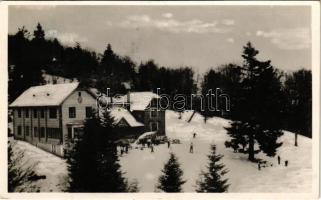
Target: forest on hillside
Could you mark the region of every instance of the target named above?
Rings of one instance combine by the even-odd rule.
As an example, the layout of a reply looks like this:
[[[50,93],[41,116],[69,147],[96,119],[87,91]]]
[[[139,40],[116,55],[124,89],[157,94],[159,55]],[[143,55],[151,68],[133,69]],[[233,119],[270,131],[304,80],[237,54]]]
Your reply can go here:
[[[245,44],[240,55],[244,59],[244,63],[227,63],[220,66],[214,66],[204,74],[199,89],[193,67],[187,66],[176,67],[170,66],[163,66],[152,60],[135,63],[130,57],[118,54],[114,52],[111,44],[106,44],[106,48],[103,54],[83,48],[78,42],[73,46],[67,46],[60,43],[58,39],[48,39],[45,35],[45,31],[39,22],[32,32],[23,27],[19,28],[15,34],[8,35],[8,64],[9,82],[8,95],[9,103],[19,96],[22,92],[32,86],[44,83],[41,74],[43,70],[51,74],[71,78],[77,78],[83,87],[94,87],[102,91],[109,87],[115,93],[124,93],[125,89],[122,83],[126,82],[130,84],[133,91],[155,91],[160,87],[162,93],[172,97],[176,94],[181,94],[189,96],[198,92],[205,96],[209,89],[221,88],[222,92],[229,94],[231,110],[223,116],[238,121],[250,122],[271,128],[288,130],[312,137],[312,75],[310,70],[303,69],[292,72],[285,72],[272,65],[270,60],[262,61],[255,58],[259,52],[251,43]],[[223,112],[206,110],[198,110],[204,117],[221,116]],[[176,109],[171,104],[171,109]]]

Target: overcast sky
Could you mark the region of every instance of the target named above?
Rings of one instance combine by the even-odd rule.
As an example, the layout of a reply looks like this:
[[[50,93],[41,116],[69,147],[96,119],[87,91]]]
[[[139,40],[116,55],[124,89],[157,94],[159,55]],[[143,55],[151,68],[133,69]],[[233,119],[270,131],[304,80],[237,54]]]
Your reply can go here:
[[[232,62],[240,64],[242,48],[249,40],[260,52],[259,58],[272,60],[273,65],[283,70],[292,71],[303,67],[311,70],[311,30],[310,7],[306,6],[10,6],[9,13],[9,33],[14,33],[23,25],[32,33],[38,21],[41,23],[46,32],[46,37],[57,37],[63,44],[74,45],[77,41],[84,47],[102,53],[109,42],[117,54],[130,56],[137,63],[151,59],[155,60],[159,65],[171,67],[191,66],[198,72],[202,73],[210,68]]]

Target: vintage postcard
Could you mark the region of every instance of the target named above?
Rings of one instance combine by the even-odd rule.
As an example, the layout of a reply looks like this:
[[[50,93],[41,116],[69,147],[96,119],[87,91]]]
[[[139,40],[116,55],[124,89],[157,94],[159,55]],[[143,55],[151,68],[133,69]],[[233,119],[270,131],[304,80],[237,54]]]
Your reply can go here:
[[[48,2],[7,1],[0,3],[1,33],[1,115],[2,128],[1,141],[1,198],[41,198],[172,199],[317,199],[319,194],[320,77],[320,2],[313,1],[295,2],[264,1],[260,2],[183,2],[110,2],[78,1]]]

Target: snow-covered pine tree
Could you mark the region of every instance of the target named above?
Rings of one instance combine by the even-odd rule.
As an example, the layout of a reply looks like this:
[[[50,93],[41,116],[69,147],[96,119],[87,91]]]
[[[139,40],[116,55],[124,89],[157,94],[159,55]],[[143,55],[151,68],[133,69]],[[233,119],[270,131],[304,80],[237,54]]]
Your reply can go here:
[[[107,112],[102,119],[98,117],[94,117],[86,121],[84,130],[84,134],[82,138],[76,142],[74,149],[71,151],[70,156],[67,161],[69,165],[68,170],[70,179],[69,192],[127,192],[129,188],[127,180],[123,177],[118,160],[116,145],[113,141],[117,138],[112,124],[113,120]]]
[[[209,162],[207,166],[207,170],[206,172],[202,171],[200,175],[200,179],[196,182],[197,186],[196,192],[197,191],[198,192],[219,193],[226,192],[229,186],[228,182],[227,184],[228,179],[223,179],[223,176],[228,172],[224,164],[220,163],[221,159],[222,159],[223,155],[217,154],[216,151],[216,147],[215,145],[211,145],[211,152],[208,156]]]
[[[172,152],[168,161],[164,166],[163,170],[162,171],[163,174],[159,177],[159,181],[157,187],[159,189],[165,192],[181,192],[182,190],[181,186],[186,182],[182,177],[183,176],[183,172],[181,168],[177,158]]]

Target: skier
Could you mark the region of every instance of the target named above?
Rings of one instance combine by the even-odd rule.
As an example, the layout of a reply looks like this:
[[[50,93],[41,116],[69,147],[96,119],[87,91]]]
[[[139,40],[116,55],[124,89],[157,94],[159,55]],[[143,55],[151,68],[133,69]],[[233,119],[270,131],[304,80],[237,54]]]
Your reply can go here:
[[[154,150],[154,146],[153,145],[149,146],[151,147],[151,151],[153,154]]]
[[[196,133],[193,133],[193,138],[196,138]]]
[[[191,142],[190,147],[190,153],[193,153],[193,142]]]
[[[278,158],[278,163],[280,166],[280,156],[278,156],[277,160]]]
[[[167,144],[168,144],[168,148],[170,148],[170,141],[168,139]]]
[[[258,163],[258,168],[259,172],[261,170],[261,166],[259,161]]]
[[[288,165],[288,160],[286,160],[285,163],[285,167],[289,166]]]
[[[151,139],[148,139],[147,142],[147,147],[149,148],[151,145]]]
[[[126,143],[125,150],[126,154],[128,154],[129,145],[127,144]]]

